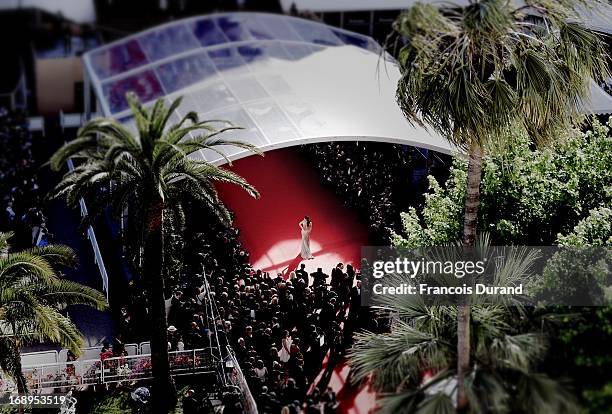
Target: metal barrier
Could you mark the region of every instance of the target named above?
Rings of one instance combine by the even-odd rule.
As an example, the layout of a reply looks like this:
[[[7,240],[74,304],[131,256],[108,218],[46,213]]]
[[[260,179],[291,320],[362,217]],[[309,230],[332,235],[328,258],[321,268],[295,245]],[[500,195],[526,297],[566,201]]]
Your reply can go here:
[[[67,387],[117,383],[124,381],[134,381],[152,379],[152,373],[151,354],[141,355],[125,356],[103,359],[82,360],[23,366],[22,371],[27,381],[30,391],[39,391]],[[211,354],[210,347],[191,350],[169,352],[170,371],[171,375],[176,376],[203,373],[217,373],[218,362]],[[6,385],[10,380],[3,376],[2,383]]]
[[[99,269],[102,281],[103,289],[106,294],[106,298],[107,304],[109,297],[109,289],[108,276],[96,237],[95,233],[92,226],[87,227],[87,234],[92,246],[92,248],[94,255],[94,260],[97,265]],[[87,207],[82,197],[79,201],[81,212],[81,217],[85,217],[87,214]],[[67,162],[69,171],[74,171],[74,166],[73,162],[70,158]]]
[[[258,414],[258,409],[249,387],[231,347],[227,346],[227,354],[226,361],[231,362],[233,367],[231,372],[228,375],[230,383],[239,389],[242,395],[243,411],[246,414]]]

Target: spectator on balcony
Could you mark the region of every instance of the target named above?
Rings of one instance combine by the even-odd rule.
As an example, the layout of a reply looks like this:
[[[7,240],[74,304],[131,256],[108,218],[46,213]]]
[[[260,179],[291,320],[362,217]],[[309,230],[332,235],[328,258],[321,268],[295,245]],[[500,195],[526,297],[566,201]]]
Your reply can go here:
[[[100,359],[103,361],[114,356],[113,353],[113,352],[109,344],[108,343],[104,343],[100,353]]]

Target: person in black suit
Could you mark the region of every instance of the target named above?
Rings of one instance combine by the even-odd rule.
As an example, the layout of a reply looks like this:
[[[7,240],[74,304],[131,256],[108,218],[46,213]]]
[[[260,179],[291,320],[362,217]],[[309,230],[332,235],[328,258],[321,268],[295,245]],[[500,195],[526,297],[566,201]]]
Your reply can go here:
[[[300,269],[296,270],[295,273],[298,279],[302,279],[305,281],[309,280],[308,279],[308,274],[305,270],[305,264],[301,264],[300,267]]]
[[[335,268],[332,269],[331,276],[331,283],[330,283],[332,288],[337,288],[339,287],[344,275],[344,267],[343,263],[338,263]]]
[[[316,272],[310,273],[313,278],[313,287],[325,285],[328,275],[324,273],[323,274],[322,268],[318,268]]]

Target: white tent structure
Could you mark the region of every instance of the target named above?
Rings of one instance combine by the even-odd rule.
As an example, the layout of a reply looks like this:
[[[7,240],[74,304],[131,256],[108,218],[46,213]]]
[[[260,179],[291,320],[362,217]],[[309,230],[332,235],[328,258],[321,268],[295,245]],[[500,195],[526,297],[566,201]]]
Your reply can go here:
[[[288,16],[256,13],[225,13],[190,18],[173,22],[147,30],[88,52],[83,57],[86,69],[86,93],[92,85],[96,95],[98,114],[115,117],[130,126],[130,113],[125,97],[126,92],[133,91],[148,105],[160,97],[170,101],[179,96],[185,97],[176,117],[195,110],[202,119],[228,120],[245,129],[232,134],[236,138],[253,144],[263,151],[309,143],[329,141],[377,141],[410,145],[449,154],[455,150],[440,134],[409,124],[396,104],[395,91],[400,74],[396,62],[381,53],[379,45],[372,38],[315,22]],[[593,82],[591,100],[584,104],[585,112],[604,114],[612,112],[612,98]],[[225,160],[214,152],[200,152],[197,156],[221,165]],[[241,149],[232,147],[226,150],[230,159],[234,160],[251,154]]]
[[[151,29],[91,51],[84,55],[87,79],[93,86],[101,114],[115,117],[129,124],[130,115],[125,98],[126,91],[135,91],[144,102],[152,102],[161,96],[170,101],[179,96],[185,96],[178,115],[194,110],[203,119],[229,120],[245,129],[234,134],[236,138],[255,144],[263,151],[313,142],[348,140],[381,141],[411,145],[447,153],[451,153],[451,146],[440,136],[409,124],[397,106],[395,99],[396,84],[400,76],[396,63],[382,58],[377,44],[370,38],[310,21],[286,16],[254,13],[231,13],[204,16],[177,21]],[[250,154],[238,148],[227,148],[230,159],[237,159]],[[220,165],[223,161],[217,154],[202,152],[200,157]]]

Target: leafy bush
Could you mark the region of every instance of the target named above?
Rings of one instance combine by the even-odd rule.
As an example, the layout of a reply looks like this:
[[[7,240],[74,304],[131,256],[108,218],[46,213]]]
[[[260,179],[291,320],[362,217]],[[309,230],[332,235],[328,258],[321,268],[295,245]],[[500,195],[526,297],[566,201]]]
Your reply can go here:
[[[559,233],[568,234],[592,210],[612,204],[612,119],[605,125],[593,120],[592,132],[571,131],[556,147],[533,150],[530,145],[530,140],[525,134],[515,131],[508,145],[493,152],[491,156],[484,160],[479,219],[479,229],[490,233],[494,244],[509,244],[544,245],[554,243]],[[393,234],[394,244],[408,246],[440,244],[460,238],[465,194],[467,162],[457,158],[453,163],[448,180],[442,185],[429,177],[429,189],[420,213],[414,208],[401,215],[404,228],[403,234]],[[583,226],[595,225],[602,226],[605,216]]]
[[[571,233],[564,235],[559,234],[557,238],[557,244],[564,246],[583,246],[587,245],[596,246],[612,246],[612,209],[605,207],[590,210],[589,216],[578,223]]]

